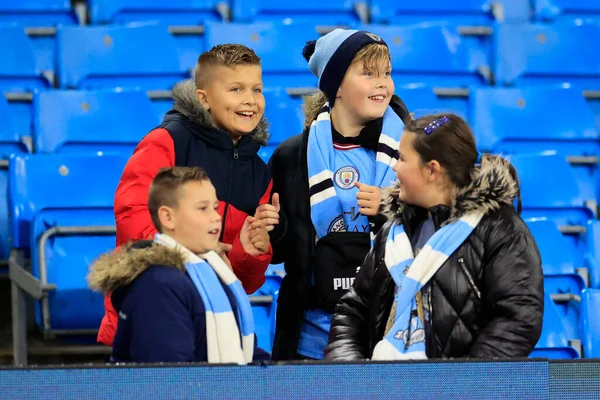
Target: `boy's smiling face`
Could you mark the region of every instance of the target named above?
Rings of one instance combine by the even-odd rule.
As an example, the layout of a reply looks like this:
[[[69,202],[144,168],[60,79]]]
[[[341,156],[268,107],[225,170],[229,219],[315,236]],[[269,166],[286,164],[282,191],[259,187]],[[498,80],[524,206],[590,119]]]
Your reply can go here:
[[[362,124],[374,120],[383,116],[390,102],[395,89],[394,83],[391,77],[391,66],[388,59],[377,61],[376,65],[368,66],[362,61],[354,62],[347,71],[338,92],[334,107],[341,107],[345,109],[345,114],[355,116],[356,120]]]
[[[252,132],[258,125],[264,113],[265,101],[263,93],[262,70],[260,65],[238,65],[230,67],[219,65],[214,67],[210,73],[209,83],[203,88],[196,91],[198,99],[204,108],[208,110],[218,127],[228,132],[234,141]]]

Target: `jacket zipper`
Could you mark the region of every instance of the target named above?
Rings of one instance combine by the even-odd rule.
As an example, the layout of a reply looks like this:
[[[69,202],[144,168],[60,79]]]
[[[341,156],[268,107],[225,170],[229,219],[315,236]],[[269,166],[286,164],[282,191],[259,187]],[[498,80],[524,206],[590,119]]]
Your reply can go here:
[[[230,177],[229,185],[224,209],[222,221],[222,227],[221,231],[220,240],[222,243],[225,231],[227,214],[228,212],[229,204],[231,200],[231,194],[234,176],[233,172],[235,164],[235,160],[239,159],[238,149],[234,148],[233,156],[233,160],[231,162],[230,173],[229,177]]]
[[[477,287],[473,278],[469,271],[464,262],[464,258],[460,257],[458,260],[459,265],[461,269],[466,276],[471,288],[479,300],[481,300],[481,293]]]

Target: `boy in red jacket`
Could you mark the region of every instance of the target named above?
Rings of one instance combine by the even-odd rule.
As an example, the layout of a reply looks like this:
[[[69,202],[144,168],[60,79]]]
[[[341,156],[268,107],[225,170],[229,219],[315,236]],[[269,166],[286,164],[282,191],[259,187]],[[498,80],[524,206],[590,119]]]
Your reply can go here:
[[[147,199],[151,182],[160,168],[178,166],[199,166],[205,169],[216,189],[222,223],[220,242],[228,255],[232,268],[248,293],[256,291],[265,281],[265,271],[271,259],[271,248],[259,239],[278,222],[278,196],[273,196],[274,205],[269,205],[272,184],[270,170],[257,154],[260,146],[266,144],[268,137],[264,110],[265,106],[260,59],[252,50],[242,45],[227,44],[216,46],[199,56],[194,79],[180,83],[173,89],[174,105],[159,127],[153,130],[140,142],[126,166],[116,192],[114,208],[117,228],[117,246],[143,239],[152,239],[156,232],[148,208]],[[98,342],[112,346],[118,319],[109,297],[105,297],[105,313],[98,336]]]

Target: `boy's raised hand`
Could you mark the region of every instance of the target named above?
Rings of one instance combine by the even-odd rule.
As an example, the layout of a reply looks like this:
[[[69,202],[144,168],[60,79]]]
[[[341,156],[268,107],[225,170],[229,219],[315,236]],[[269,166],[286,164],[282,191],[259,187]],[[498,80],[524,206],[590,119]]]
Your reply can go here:
[[[358,204],[360,213],[366,216],[375,216],[379,213],[379,209],[381,204],[381,191],[379,187],[363,184],[357,181],[355,185],[359,190],[357,196]]]
[[[272,197],[272,204],[263,204],[259,206],[256,210],[254,217],[256,222],[260,222],[267,230],[269,232],[273,230],[275,225],[279,224],[279,212],[280,210],[279,197],[278,193],[274,193]]]
[[[248,216],[245,221],[240,233],[240,240],[245,252],[253,256],[259,256],[268,252],[270,247],[270,240],[268,231],[263,221],[257,220],[253,217]]]

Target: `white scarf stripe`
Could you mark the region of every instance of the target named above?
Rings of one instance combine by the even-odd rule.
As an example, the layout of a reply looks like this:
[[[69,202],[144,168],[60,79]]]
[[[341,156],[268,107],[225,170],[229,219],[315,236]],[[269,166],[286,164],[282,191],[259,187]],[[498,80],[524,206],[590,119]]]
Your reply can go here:
[[[324,170],[309,178],[309,186],[311,187],[316,185],[328,179],[332,179],[333,174],[332,171],[328,170]]]
[[[392,327],[383,339],[376,345],[372,356],[372,360],[388,360],[419,359],[426,358],[425,335],[424,320],[417,310],[416,295],[429,281],[448,259],[464,242],[473,231],[483,216],[480,212],[466,214],[458,220],[439,229],[428,241],[415,258],[410,241],[404,230],[403,226],[396,223],[392,224],[385,247],[385,258],[386,265],[396,285],[395,303]]]
[[[331,187],[330,188],[315,194],[310,197],[311,208],[312,207],[330,198],[337,196],[335,189],[335,188]]]
[[[399,141],[383,133],[380,136],[380,143],[386,144],[386,145],[395,150],[399,148]]]
[[[376,161],[384,164],[388,166],[392,167],[396,164],[397,160],[396,158],[393,158],[388,155],[387,154],[382,152],[378,152],[376,157]],[[392,182],[387,182],[388,185]]]
[[[209,252],[200,256],[196,255],[169,236],[162,234],[156,234],[154,241],[159,244],[168,248],[176,250],[183,256],[187,270],[204,303],[205,309],[207,349],[208,363],[227,363],[246,364],[252,361],[254,348],[254,323],[248,296],[241,290],[237,290],[236,285],[241,285],[233,272],[215,252]],[[238,313],[239,323],[234,314],[227,290],[233,296]],[[248,332],[240,333],[244,326]]]

